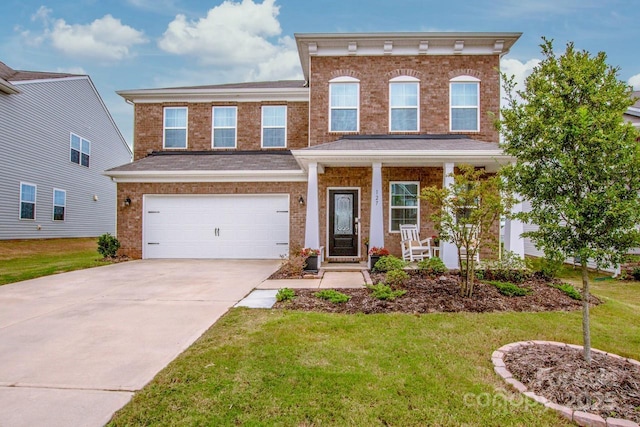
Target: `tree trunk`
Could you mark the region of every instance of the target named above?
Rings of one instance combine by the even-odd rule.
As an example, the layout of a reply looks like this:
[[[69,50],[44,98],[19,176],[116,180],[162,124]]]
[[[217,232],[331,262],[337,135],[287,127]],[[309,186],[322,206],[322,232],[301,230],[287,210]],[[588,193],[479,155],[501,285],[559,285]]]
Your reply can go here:
[[[586,362],[590,364],[591,362],[591,347],[590,330],[589,307],[589,280],[586,259],[581,259],[583,290],[582,288],[583,311],[583,317],[582,321],[583,331],[583,342],[584,350],[583,355]]]

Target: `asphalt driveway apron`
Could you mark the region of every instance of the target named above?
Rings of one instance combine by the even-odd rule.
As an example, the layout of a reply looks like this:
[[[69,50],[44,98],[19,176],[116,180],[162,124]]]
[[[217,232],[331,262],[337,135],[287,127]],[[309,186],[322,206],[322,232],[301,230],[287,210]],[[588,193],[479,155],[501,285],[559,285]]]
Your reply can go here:
[[[117,264],[45,277],[0,287],[0,426],[101,426],[139,390],[173,359],[190,345],[223,314],[277,269],[280,261],[216,260],[144,260]]]

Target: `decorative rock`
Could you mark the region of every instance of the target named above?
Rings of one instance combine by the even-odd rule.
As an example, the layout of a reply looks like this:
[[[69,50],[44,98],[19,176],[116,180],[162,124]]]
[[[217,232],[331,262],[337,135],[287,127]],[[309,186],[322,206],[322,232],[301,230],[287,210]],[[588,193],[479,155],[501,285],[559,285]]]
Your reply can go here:
[[[494,367],[494,371],[503,378],[505,379],[510,378],[512,378],[512,374],[505,368],[501,367]]]
[[[519,381],[513,378],[506,378],[505,381],[510,384],[518,391],[521,393],[527,392],[527,387]]]
[[[601,417],[597,415],[581,411],[574,411],[573,416],[573,421],[581,426],[588,427],[607,427],[606,421]]]
[[[556,403],[549,401],[545,403],[545,407],[547,407],[557,412],[562,416],[571,421],[573,420],[573,415],[574,411],[571,409],[565,406],[556,404]]]
[[[613,418],[607,418],[606,422],[607,426],[608,427],[640,427],[639,424],[629,420]]]

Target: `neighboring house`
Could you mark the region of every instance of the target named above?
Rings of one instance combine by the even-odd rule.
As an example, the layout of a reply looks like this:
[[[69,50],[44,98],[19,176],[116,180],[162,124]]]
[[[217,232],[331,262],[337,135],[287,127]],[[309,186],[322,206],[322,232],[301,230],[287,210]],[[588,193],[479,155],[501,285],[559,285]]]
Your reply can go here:
[[[498,147],[498,134],[492,122],[500,107],[499,60],[519,38],[520,33],[426,33],[299,34],[295,36],[305,80],[231,84],[178,88],[130,90],[117,92],[135,107],[134,163],[106,171],[118,182],[118,234],[124,253],[135,258],[278,258],[294,247],[324,248],[324,256],[336,261],[366,260],[365,238],[371,246],[383,246],[400,255],[400,223],[418,223],[423,238],[435,234],[426,203],[417,197],[426,185],[450,185],[456,164],[469,163],[495,173],[501,162],[510,161]],[[449,266],[456,266],[457,256],[451,245],[444,245],[442,257]],[[508,239],[507,247],[523,248],[521,240]],[[521,227],[508,225],[510,236],[517,235]]]
[[[116,184],[103,174],[104,170],[131,161],[131,151],[115,124],[89,77],[81,75],[13,70],[0,61],[0,140],[3,151],[0,161],[1,170],[0,191],[0,239],[58,238],[63,237],[89,237],[116,231]]]
[[[633,91],[631,97],[636,98],[636,102],[632,106],[628,108],[626,113],[624,115],[624,119],[629,122],[633,124],[635,127],[640,128],[640,91]]]

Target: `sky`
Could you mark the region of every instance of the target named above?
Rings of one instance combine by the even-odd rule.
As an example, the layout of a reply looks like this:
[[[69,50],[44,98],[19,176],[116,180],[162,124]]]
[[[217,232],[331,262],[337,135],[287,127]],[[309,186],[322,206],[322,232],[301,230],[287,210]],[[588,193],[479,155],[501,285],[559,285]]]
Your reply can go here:
[[[573,42],[576,48],[594,54],[604,50],[609,65],[619,67],[619,78],[640,91],[640,0],[312,0],[56,0],[4,0],[3,12],[0,16],[0,61],[15,69],[89,74],[129,145],[133,142],[133,107],[116,94],[116,90],[153,88],[303,78],[294,39],[294,33],[455,31],[492,32],[523,32],[522,36],[500,63],[503,70],[522,82],[542,56],[540,50],[541,37],[553,39],[555,51],[562,54],[568,42]]]

